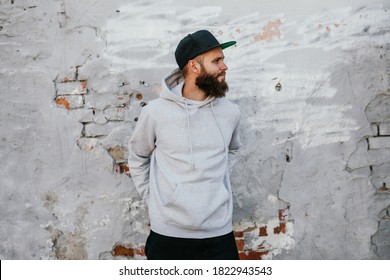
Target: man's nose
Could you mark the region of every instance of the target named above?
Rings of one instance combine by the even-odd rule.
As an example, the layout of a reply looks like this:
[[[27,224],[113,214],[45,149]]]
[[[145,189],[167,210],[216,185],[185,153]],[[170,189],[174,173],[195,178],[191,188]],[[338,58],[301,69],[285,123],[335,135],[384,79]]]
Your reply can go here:
[[[221,69],[225,71],[229,70],[228,69],[228,67],[225,62],[222,61]]]

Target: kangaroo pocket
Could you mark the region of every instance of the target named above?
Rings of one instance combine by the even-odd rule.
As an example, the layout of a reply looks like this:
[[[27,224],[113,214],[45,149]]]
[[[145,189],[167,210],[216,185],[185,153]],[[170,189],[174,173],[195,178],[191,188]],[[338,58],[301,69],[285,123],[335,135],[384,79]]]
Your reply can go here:
[[[169,202],[165,205],[164,214],[167,218],[167,222],[183,227],[196,229],[209,228],[207,229],[217,228],[225,225],[231,214],[230,205],[230,194],[223,184],[178,184]]]

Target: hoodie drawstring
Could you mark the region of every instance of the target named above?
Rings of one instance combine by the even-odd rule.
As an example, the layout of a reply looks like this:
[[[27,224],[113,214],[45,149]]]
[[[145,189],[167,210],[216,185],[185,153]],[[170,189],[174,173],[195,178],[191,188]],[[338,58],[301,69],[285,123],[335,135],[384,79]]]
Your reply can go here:
[[[227,159],[228,157],[228,149],[226,143],[225,138],[223,134],[222,130],[216,117],[213,105],[213,102],[212,101],[210,102],[213,116],[215,120],[220,133],[221,134],[224,145],[224,148]]]
[[[191,170],[195,170],[194,157],[192,142],[191,137],[191,130],[189,113],[189,109],[188,104],[186,100],[184,100],[184,101],[186,108],[187,127],[188,133],[188,139],[190,148],[191,158]],[[222,130],[218,121],[216,117],[214,109],[213,102],[212,101],[210,102],[211,106],[212,114],[214,118],[217,125],[219,131],[221,135],[224,145],[224,149],[226,157],[227,159],[228,157],[228,149],[226,143],[225,138],[223,134]]]
[[[186,100],[184,100],[186,108],[187,125],[188,133],[189,144],[190,148],[191,156],[191,170],[195,170],[194,161],[194,157],[192,144],[191,135],[190,123],[189,112],[188,104]]]

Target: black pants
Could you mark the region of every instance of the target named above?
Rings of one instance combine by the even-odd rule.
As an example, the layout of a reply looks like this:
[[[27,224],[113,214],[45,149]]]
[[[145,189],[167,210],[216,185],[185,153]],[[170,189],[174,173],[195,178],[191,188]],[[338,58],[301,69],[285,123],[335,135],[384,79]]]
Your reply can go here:
[[[145,253],[148,260],[238,260],[239,257],[233,232],[225,235],[211,238],[199,239],[178,238],[166,236],[151,231],[149,236],[147,239],[145,247]]]

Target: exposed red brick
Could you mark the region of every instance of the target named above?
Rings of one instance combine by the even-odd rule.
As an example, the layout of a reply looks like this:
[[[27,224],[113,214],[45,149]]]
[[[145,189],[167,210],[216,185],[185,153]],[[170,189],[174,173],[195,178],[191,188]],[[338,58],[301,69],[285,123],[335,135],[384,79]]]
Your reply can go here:
[[[244,232],[242,231],[235,231],[234,234],[235,238],[243,238],[244,236]]]
[[[117,173],[127,173],[125,174],[130,175],[130,168],[129,170],[128,164],[124,163],[118,163],[120,164],[115,164],[114,167],[114,172]]]
[[[237,240],[236,238],[236,243],[238,251],[240,252],[244,251],[245,244],[245,240],[243,239],[239,239]]]
[[[286,233],[286,224],[284,223],[280,223],[279,226],[275,227],[274,230],[274,234],[280,234],[282,231],[282,233]]]
[[[239,253],[240,260],[261,260],[263,255],[265,255],[269,253],[269,251],[256,251],[248,250],[243,253]]]
[[[57,105],[63,106],[67,109],[71,109],[69,108],[71,107],[69,102],[66,98],[62,97],[61,98],[57,98],[55,101]]]
[[[134,248],[128,248],[122,245],[117,245],[113,248],[112,255],[115,256],[121,256],[134,257],[135,255],[144,256],[145,256],[145,249],[143,245],[140,249]]]
[[[121,164],[121,171],[124,173],[128,173],[129,172],[129,168],[127,164]]]
[[[116,245],[113,249],[112,255],[115,256],[126,256],[133,257],[134,255],[134,250],[133,248],[129,248],[125,247],[122,245]]]
[[[259,236],[268,236],[267,231],[267,226],[263,226],[265,227],[260,227],[259,232]]]
[[[284,217],[285,217],[284,213],[284,209],[279,209],[279,221],[284,221]]]

